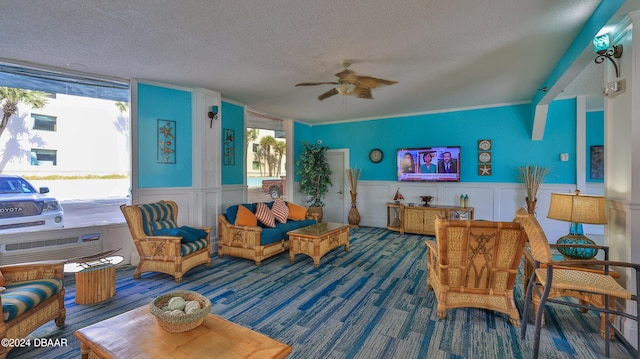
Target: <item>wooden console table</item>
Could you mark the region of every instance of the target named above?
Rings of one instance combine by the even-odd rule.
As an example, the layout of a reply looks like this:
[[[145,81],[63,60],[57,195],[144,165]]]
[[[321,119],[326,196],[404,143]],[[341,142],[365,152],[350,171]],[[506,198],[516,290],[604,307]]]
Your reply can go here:
[[[431,235],[435,235],[435,216],[440,215],[448,219],[463,220],[474,220],[474,207],[444,206],[410,206],[399,203],[391,202],[387,204],[387,229],[400,232],[401,234],[408,233]]]

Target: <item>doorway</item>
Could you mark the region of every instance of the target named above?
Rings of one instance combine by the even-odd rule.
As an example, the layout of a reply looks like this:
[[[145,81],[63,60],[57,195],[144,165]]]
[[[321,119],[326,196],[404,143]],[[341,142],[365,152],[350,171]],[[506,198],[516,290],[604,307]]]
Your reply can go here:
[[[347,203],[345,193],[345,171],[348,167],[349,159],[349,149],[331,149],[326,152],[328,162],[332,172],[331,177],[332,186],[330,186],[324,201],[325,205],[323,212],[323,221],[331,222],[346,223]]]

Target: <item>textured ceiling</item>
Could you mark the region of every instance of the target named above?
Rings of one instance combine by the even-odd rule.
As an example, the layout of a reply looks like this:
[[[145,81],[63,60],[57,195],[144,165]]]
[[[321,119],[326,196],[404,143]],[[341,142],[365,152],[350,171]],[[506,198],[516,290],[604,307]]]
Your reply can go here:
[[[601,0],[438,0],[406,1],[278,0],[268,1],[152,0],[142,1],[62,0],[53,1],[23,0],[3,4],[0,19],[3,31],[0,58],[125,79],[132,78],[192,87],[203,87],[221,92],[224,98],[246,105],[262,113],[314,123],[319,123],[506,103],[530,101]],[[316,97],[332,86],[293,87],[298,82],[334,81],[342,59],[352,59],[351,69],[361,74],[398,81],[398,84],[373,90],[374,100],[337,96],[319,102]],[[593,91],[584,85],[576,85],[562,95]],[[637,0],[624,5],[625,11],[639,8]]]

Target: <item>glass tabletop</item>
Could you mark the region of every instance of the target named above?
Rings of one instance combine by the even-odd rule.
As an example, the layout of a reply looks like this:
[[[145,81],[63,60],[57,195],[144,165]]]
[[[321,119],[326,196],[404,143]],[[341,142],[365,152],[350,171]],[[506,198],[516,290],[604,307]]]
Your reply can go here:
[[[326,233],[348,226],[347,224],[330,222],[321,222],[316,224],[287,232],[289,233],[307,235],[319,236]]]

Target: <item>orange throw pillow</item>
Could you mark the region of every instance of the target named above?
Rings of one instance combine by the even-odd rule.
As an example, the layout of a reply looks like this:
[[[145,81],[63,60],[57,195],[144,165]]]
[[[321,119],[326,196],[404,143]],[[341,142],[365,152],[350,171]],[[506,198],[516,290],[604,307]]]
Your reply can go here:
[[[289,213],[288,217],[289,219],[298,220],[302,220],[306,219],[306,216],[307,210],[305,207],[294,204],[290,202],[287,203],[289,209]]]
[[[251,211],[245,207],[239,204],[235,225],[242,226],[257,227],[257,219],[255,215]]]

